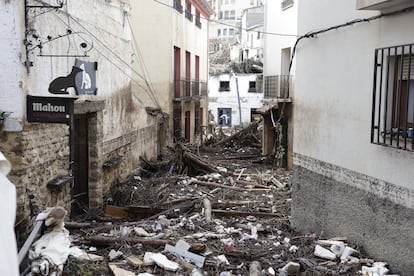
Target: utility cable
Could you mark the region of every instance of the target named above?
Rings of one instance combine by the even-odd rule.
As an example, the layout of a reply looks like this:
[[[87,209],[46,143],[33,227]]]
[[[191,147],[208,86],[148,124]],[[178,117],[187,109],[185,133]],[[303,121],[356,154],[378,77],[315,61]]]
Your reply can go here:
[[[220,21],[208,18],[205,17],[200,14],[200,18],[201,18],[209,22],[217,23],[218,24],[227,26],[232,27],[236,29],[239,29],[247,31],[249,30],[246,28],[241,28],[240,26],[236,26]],[[260,31],[261,34],[263,34],[279,36],[298,37],[298,35],[294,34],[287,34],[270,32]],[[152,0],[155,2],[165,6],[172,9],[176,10],[174,7],[168,4],[162,2],[158,0]],[[196,15],[192,13],[188,13],[192,15],[192,16],[196,16]]]
[[[99,42],[102,47],[115,57],[118,61],[124,65],[133,72],[137,74],[142,80],[146,81],[145,77],[140,74],[111,49],[91,32],[74,18],[73,16],[68,13],[65,14],[69,17],[76,23],[92,37],[98,42]],[[151,99],[157,107],[160,107],[159,103],[152,92],[148,91],[148,87],[146,87],[141,84],[136,80],[134,79],[124,71],[121,67],[122,66],[117,65],[112,61],[110,60],[108,56],[100,52],[103,56],[105,58],[112,64],[128,77],[135,83],[144,90],[144,92],[148,94]],[[67,26],[67,23],[61,18],[58,15],[54,14],[61,22]],[[81,32],[76,32],[77,36],[78,35],[82,38],[80,35]],[[139,100],[142,104],[143,104],[141,100]],[[98,51],[99,53],[98,49],[94,48]]]

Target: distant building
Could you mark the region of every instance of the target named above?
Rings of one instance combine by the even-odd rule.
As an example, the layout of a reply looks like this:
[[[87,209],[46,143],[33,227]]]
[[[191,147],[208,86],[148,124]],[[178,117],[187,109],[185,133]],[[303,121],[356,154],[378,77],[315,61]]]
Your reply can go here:
[[[169,130],[160,142],[167,144],[182,138],[189,142],[194,142],[200,139],[201,129],[207,123],[207,104],[208,56],[208,32],[209,28],[208,19],[213,11],[206,1],[202,0],[185,1],[177,0],[163,1],[165,5],[151,0],[131,1],[134,29],[136,40],[140,49],[143,61],[137,59],[134,66],[138,72],[142,74],[146,73],[154,89],[154,93],[163,111],[170,115],[167,126]],[[134,85],[135,89],[140,89],[139,85]]]
[[[209,110],[214,116],[217,127],[232,127],[250,123],[257,117],[256,109],[262,106],[263,94],[261,87],[261,75],[253,74],[222,74],[218,76],[210,76],[209,83]]]

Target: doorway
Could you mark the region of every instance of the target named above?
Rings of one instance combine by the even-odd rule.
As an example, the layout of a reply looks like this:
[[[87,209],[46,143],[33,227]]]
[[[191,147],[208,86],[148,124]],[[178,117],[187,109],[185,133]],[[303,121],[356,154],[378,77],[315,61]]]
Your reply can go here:
[[[71,149],[72,171],[74,179],[74,185],[72,191],[71,214],[74,216],[85,213],[89,205],[89,187],[88,183],[89,177],[89,155],[88,132],[88,118],[86,114],[75,115],[73,120]]]

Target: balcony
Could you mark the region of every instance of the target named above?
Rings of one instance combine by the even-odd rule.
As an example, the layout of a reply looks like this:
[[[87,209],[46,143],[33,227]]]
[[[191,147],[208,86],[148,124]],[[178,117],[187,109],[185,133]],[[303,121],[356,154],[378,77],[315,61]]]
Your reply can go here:
[[[291,88],[293,87],[292,82],[292,76],[286,75],[278,75],[274,76],[265,76],[264,79],[264,96],[265,100],[267,99],[281,101],[291,101],[290,96]]]
[[[191,10],[187,9],[186,9],[185,13],[185,17],[191,22],[193,22],[193,15],[191,14]]]
[[[175,80],[174,83],[174,96],[173,100],[176,102],[188,102],[194,100],[199,100],[202,98],[207,96],[207,83],[202,81],[193,80],[193,81],[185,79],[181,80]]]
[[[196,17],[195,24],[197,27],[201,29],[202,27],[201,21],[200,17]]]
[[[357,0],[356,3],[356,9],[359,10],[374,10],[385,11],[389,12],[393,10],[396,10],[408,7],[412,5],[412,1],[410,0]]]
[[[181,1],[179,0],[174,0],[173,2],[173,6],[175,10],[176,10],[180,13],[183,13],[183,6],[181,5]]]

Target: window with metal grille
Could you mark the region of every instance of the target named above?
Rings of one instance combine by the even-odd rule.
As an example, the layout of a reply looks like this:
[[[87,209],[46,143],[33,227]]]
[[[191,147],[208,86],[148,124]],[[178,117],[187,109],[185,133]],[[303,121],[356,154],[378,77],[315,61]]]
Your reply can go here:
[[[413,133],[414,111],[414,51],[413,53],[414,44],[396,46],[381,48],[375,50],[374,77],[372,107],[371,143],[407,150],[414,151],[414,137]]]

